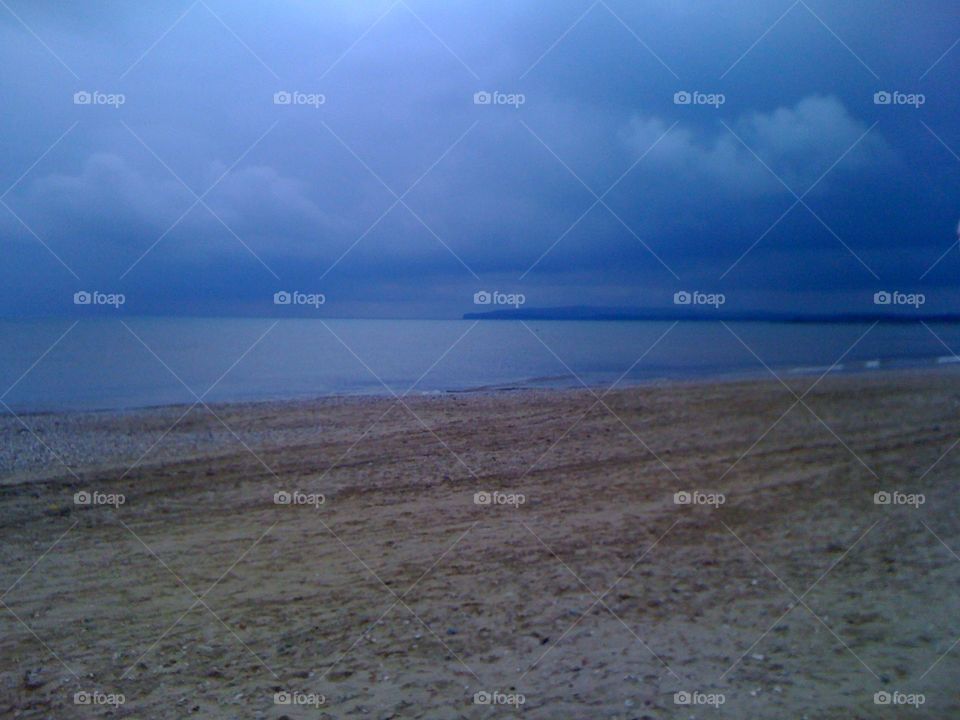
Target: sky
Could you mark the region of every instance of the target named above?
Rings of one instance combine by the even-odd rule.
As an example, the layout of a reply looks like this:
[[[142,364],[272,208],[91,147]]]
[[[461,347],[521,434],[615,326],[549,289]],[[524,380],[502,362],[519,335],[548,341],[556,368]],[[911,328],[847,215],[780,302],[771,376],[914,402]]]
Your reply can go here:
[[[268,316],[287,312],[328,317],[456,317],[475,309],[475,292],[522,294],[527,306],[669,307],[677,291],[723,293],[727,310],[823,312],[871,311],[877,291],[922,293],[929,313],[960,309],[960,121],[960,97],[952,80],[960,71],[960,17],[953,2],[921,0],[909,3],[810,0],[629,2],[625,0],[332,2],[207,0],[137,4],[111,1],[66,5],[52,0],[4,0],[0,5],[0,153],[0,316],[108,314]],[[75,305],[75,292],[123,294],[123,307]],[[324,304],[276,305],[275,292],[323,296]]]

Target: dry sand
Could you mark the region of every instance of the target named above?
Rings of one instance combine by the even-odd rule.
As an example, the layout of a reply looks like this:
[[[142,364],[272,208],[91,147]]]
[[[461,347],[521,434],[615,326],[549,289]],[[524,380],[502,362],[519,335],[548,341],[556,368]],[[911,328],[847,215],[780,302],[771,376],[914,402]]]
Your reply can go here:
[[[956,478],[960,453],[960,373],[944,371],[919,374],[828,377],[800,401],[778,381],[637,388],[612,392],[600,402],[589,392],[528,392],[389,399],[361,399],[149,410],[123,414],[33,415],[3,419],[0,476],[3,604],[0,609],[0,713],[3,717],[426,718],[807,718],[960,717],[960,611],[960,529]],[[674,504],[674,492],[696,490],[726,494],[719,508]],[[877,691],[924,694],[920,708],[877,706]],[[126,496],[121,507],[75,505],[79,490]],[[923,493],[922,506],[874,504],[874,492]],[[524,696],[519,709],[474,704],[482,691]],[[325,495],[323,506],[274,504],[281,490]],[[677,691],[724,694],[723,705],[676,705]],[[523,493],[521,505],[477,505],[475,492]],[[123,694],[123,705],[74,704],[77,691]],[[275,692],[300,692],[317,706],[275,704]],[[802,396],[814,379],[795,378],[790,387]]]

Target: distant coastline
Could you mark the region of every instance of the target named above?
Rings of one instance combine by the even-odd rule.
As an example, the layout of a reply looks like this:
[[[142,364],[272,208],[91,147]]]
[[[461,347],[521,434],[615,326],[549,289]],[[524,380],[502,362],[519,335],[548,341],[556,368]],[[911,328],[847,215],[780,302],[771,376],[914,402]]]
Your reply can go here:
[[[871,323],[960,323],[960,314],[904,312],[897,313],[881,312],[843,313],[834,314],[816,313],[728,311],[707,308],[624,308],[612,307],[569,306],[550,308],[510,308],[464,313],[463,320],[521,320],[566,321],[705,321],[840,324]]]

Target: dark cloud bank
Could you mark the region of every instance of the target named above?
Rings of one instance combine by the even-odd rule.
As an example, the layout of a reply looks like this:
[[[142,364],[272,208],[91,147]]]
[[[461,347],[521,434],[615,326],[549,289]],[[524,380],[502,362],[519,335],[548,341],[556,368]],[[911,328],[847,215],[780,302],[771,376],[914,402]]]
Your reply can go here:
[[[326,315],[458,317],[479,289],[523,292],[533,305],[665,306],[679,288],[723,291],[734,309],[840,311],[868,310],[876,290],[923,291],[932,313],[959,308],[956,232],[960,179],[957,76],[960,48],[943,55],[960,34],[960,20],[949,3],[929,2],[880,9],[868,2],[799,4],[777,22],[790,3],[670,3],[654,9],[627,2],[487,3],[231,3],[213,0],[138,8],[122,2],[66,9],[57,3],[12,2],[0,15],[3,102],[0,300],[5,316],[71,314],[77,289],[124,292],[127,313],[270,315],[274,291],[293,288],[327,295]],[[91,92],[89,104],[75,104],[76,92]],[[477,92],[501,93],[476,105]]]

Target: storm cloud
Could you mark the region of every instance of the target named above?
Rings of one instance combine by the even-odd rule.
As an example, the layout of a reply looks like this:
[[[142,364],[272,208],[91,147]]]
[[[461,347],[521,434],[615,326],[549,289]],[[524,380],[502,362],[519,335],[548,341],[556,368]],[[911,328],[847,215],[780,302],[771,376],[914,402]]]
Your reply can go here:
[[[268,314],[277,288],[325,292],[328,315],[457,317],[482,286],[525,292],[529,304],[664,305],[679,286],[722,289],[733,308],[859,310],[880,286],[925,291],[932,312],[957,307],[960,106],[950,80],[958,71],[960,20],[944,2],[923,2],[878,13],[872,3],[725,3],[722,8],[684,1],[650,7],[621,1],[533,3],[346,2],[269,4],[213,0],[156,4],[146,9],[110,2],[79,6],[13,0],[0,13],[3,78],[0,299],[6,316],[72,313],[72,293],[81,288],[123,291],[131,313]]]

